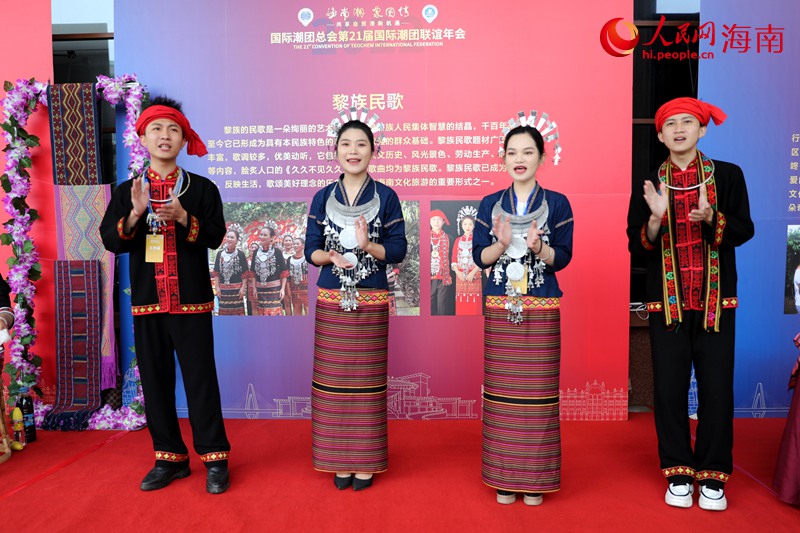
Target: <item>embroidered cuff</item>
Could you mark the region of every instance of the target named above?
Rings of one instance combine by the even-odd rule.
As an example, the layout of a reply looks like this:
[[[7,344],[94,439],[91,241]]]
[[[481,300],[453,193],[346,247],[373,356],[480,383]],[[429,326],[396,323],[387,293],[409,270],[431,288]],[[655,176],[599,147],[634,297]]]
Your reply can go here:
[[[692,468],[684,466],[676,466],[662,469],[663,476],[667,478],[680,475],[686,476],[690,476],[695,477],[697,472]]]
[[[200,458],[204,463],[217,461],[228,460],[229,456],[229,451],[219,451],[217,452],[213,452],[201,455]]]
[[[155,453],[156,460],[172,462],[184,462],[189,461],[189,454],[180,454],[171,452],[157,451]]]
[[[199,221],[195,216],[189,214],[189,224],[187,230],[188,230],[188,234],[186,238],[186,242],[192,243],[196,242],[199,235],[200,226]]]
[[[133,239],[133,238],[136,233],[137,226],[135,226],[130,234],[125,234],[124,229],[124,223],[127,217],[122,217],[118,222],[117,226],[118,232],[119,237],[123,240],[129,240]]]
[[[647,224],[642,227],[641,233],[640,231],[641,243],[645,250],[650,251],[655,249],[655,246],[648,240],[646,232]]]
[[[701,471],[696,473],[696,479],[699,483],[704,480],[716,480],[724,483],[728,481],[731,475],[722,472],[708,471]]]

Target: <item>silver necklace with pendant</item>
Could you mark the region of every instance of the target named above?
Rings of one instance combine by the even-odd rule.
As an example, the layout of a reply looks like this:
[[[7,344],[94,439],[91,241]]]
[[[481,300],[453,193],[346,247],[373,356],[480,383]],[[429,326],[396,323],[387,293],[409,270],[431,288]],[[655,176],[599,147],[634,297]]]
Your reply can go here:
[[[344,269],[333,264],[332,269],[333,273],[339,277],[341,284],[340,292],[342,296],[340,306],[344,311],[351,311],[358,308],[358,299],[357,283],[365,279],[378,270],[377,260],[371,255],[362,250],[358,244],[355,228],[356,220],[363,216],[367,223],[369,240],[376,243],[380,235],[380,230],[382,223],[378,215],[380,210],[380,198],[376,189],[372,198],[364,204],[353,206],[346,205],[338,201],[335,196],[335,190],[332,190],[325,207],[326,214],[324,234],[326,239],[326,251],[334,250],[341,254],[348,263],[353,264],[352,268]]]
[[[544,283],[543,273],[545,268],[545,263],[535,255],[527,245],[527,233],[534,219],[538,228],[544,230],[541,240],[549,245],[549,228],[547,224],[549,209],[545,191],[542,190],[542,203],[536,210],[524,215],[518,215],[506,212],[502,207],[504,194],[492,209],[491,219],[495,220],[497,216],[501,216],[504,221],[508,217],[511,228],[512,238],[508,247],[498,260],[493,270],[494,274],[493,279],[495,284],[501,285],[504,271],[506,275],[506,294],[509,298],[505,306],[509,313],[508,318],[512,323],[522,323],[522,292],[511,282],[519,282],[523,280],[527,268],[528,275],[527,284],[529,292]]]

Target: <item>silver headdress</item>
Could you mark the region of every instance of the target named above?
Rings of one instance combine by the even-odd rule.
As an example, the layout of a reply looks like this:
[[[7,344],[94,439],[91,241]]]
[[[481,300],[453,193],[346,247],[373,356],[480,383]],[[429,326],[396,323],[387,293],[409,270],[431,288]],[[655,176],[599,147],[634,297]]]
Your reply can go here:
[[[503,145],[506,134],[513,129],[520,126],[529,126],[535,128],[542,136],[545,143],[555,141],[554,150],[553,164],[557,166],[561,158],[560,154],[562,149],[558,140],[559,136],[557,124],[551,119],[547,113],[532,110],[527,117],[524,111],[518,112],[517,116],[507,121],[508,126],[503,128],[502,132],[503,134],[500,138],[500,146],[499,155],[502,157],[504,153]]]
[[[277,223],[273,220],[269,219],[264,222],[264,223],[261,229],[267,228],[268,227],[272,229],[272,233],[274,237],[278,235],[278,231],[279,229]]]
[[[237,241],[241,241],[244,231],[240,224],[236,222],[232,222],[227,225],[226,232],[232,231],[236,232],[239,236]]]
[[[371,129],[374,139],[376,151],[380,152],[381,143],[385,135],[385,125],[379,119],[378,115],[374,112],[370,117],[370,110],[364,107],[361,108],[351,107],[347,110],[342,110],[331,122],[328,128],[328,137],[334,138],[338,135],[339,131],[346,123],[357,120],[364,123]]]
[[[473,217],[473,219],[477,218],[477,210],[473,205],[468,205],[463,207],[458,211],[456,223],[459,236],[462,230],[461,225],[462,220],[467,216]]]

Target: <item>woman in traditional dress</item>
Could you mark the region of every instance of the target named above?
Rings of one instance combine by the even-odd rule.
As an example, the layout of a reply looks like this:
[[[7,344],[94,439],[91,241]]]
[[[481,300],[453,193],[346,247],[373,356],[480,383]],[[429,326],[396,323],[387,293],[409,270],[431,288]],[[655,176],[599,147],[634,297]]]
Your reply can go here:
[[[276,231],[271,225],[265,225],[260,232],[261,247],[251,256],[251,281],[255,292],[256,310],[256,315],[277,316],[282,314],[282,301],[285,295],[285,287],[289,272],[281,252],[272,245]]]
[[[797,389],[797,382],[800,375],[800,356],[799,356],[791,373],[788,386],[789,390],[794,389],[793,396],[786,422],[774,474],[773,486],[778,496],[782,501],[800,507],[800,394]],[[800,332],[794,338],[795,346],[800,347]]]
[[[452,294],[451,290],[452,279],[448,265],[448,258],[450,254],[450,247],[449,236],[443,229],[444,225],[450,224],[445,214],[441,210],[437,209],[430,212],[431,274],[431,315],[436,316],[452,314]]]
[[[405,225],[398,197],[392,189],[374,180],[367,171],[375,149],[374,133],[370,126],[359,120],[347,120],[343,117],[335,140],[335,152],[343,172],[338,179],[315,194],[310,209],[306,236],[305,255],[310,264],[320,267],[316,308],[312,393],[312,452],[314,469],[334,473],[334,485],[341,490],[351,486],[357,491],[371,486],[373,474],[385,471],[388,465],[386,392],[387,388],[388,311],[386,263],[401,263],[406,253]]]
[[[567,266],[572,257],[573,217],[569,202],[563,194],[541,188],[536,179],[536,171],[545,161],[543,137],[538,130],[525,124],[525,117],[520,117],[522,124],[510,130],[504,139],[504,162],[513,182],[510,187],[485,197],[479,207],[473,247],[473,259],[480,268],[493,267],[486,286],[484,359],[483,434],[483,482],[497,490],[497,503],[508,504],[515,502],[516,493],[523,493],[526,505],[541,505],[544,493],[560,489],[561,452],[559,414],[560,332],[559,300],[562,294],[555,273]]]
[[[294,237],[288,232],[283,234],[281,241],[281,251],[285,262],[288,266],[290,262],[290,258],[295,254],[294,245]],[[285,315],[290,317],[293,313],[292,308],[292,302],[293,298],[292,291],[292,282],[287,282],[285,286],[285,294],[282,303]]]
[[[397,282],[400,270],[396,265],[388,264],[386,266],[387,283],[388,285],[389,307],[389,316],[397,316],[397,300],[396,296]]]
[[[244,274],[249,270],[244,252],[236,248],[240,238],[239,230],[229,229],[226,234],[222,248],[216,255],[213,273],[219,302],[219,315],[245,315],[244,300],[247,284]]]
[[[455,241],[452,252],[451,267],[455,274],[456,279],[455,290],[455,315],[478,315],[482,314],[481,295],[482,290],[481,275],[481,270],[475,263],[472,257],[472,249],[476,210],[473,206],[466,206],[459,210],[457,224],[460,232],[464,232]]]
[[[291,314],[297,316],[308,314],[308,263],[304,255],[305,240],[299,237],[294,239],[293,244],[294,253],[289,259],[288,263],[290,275],[290,288],[289,292],[291,300]]]

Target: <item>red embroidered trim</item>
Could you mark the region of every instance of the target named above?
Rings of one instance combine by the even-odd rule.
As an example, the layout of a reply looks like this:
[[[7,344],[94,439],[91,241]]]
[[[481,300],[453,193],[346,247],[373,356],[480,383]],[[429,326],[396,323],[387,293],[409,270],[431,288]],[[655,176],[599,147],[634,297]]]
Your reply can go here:
[[[707,480],[715,480],[720,481],[724,483],[728,481],[731,475],[722,472],[708,471],[701,471],[696,474],[696,478],[698,481]]]
[[[208,303],[194,304],[181,304],[173,309],[171,313],[178,314],[193,314],[213,311],[214,305],[213,301]],[[160,304],[148,304],[150,305],[134,306],[130,307],[133,315],[142,315],[164,313],[169,311],[163,308]]]
[[[718,246],[722,244],[724,230],[727,224],[726,218],[721,212],[717,212],[717,223],[715,231],[715,235],[714,246]]]
[[[706,320],[706,329],[718,332],[720,316],[722,308],[719,292],[719,275],[720,271],[718,246],[722,239],[722,231],[726,222],[724,215],[717,211],[716,185],[713,177],[707,185],[707,199],[713,210],[717,212],[717,225],[714,240],[707,248],[708,263],[707,267],[706,278],[707,295],[705,308],[707,313]],[[712,172],[712,162],[701,153],[702,167],[704,174]]]
[[[230,452],[226,451],[220,451],[216,452],[213,452],[201,455],[200,458],[203,462],[212,462],[217,461],[228,460]]]
[[[662,473],[666,478],[678,475],[683,475],[695,477],[696,471],[692,468],[684,466],[676,466],[678,467],[673,467],[662,469]]]
[[[682,298],[682,309],[704,310],[703,305],[705,277],[705,248],[703,238],[702,222],[689,220],[689,212],[697,204],[699,195],[697,189],[691,190],[671,190],[672,200],[670,207],[674,209],[672,216],[673,227],[671,234],[675,251],[674,259],[677,265],[680,294]],[[684,172],[672,167],[669,176],[672,185],[682,188],[694,186],[700,183],[698,179],[700,174],[694,161]]]
[[[647,223],[642,228],[640,236],[641,236],[641,243],[645,250],[650,251],[655,249],[655,245],[650,242],[646,235]]]
[[[560,308],[560,298],[556,297],[545,297],[523,296],[520,298],[523,309],[556,309]],[[486,296],[485,304],[487,308],[506,309],[506,304],[508,300],[508,296]]]
[[[119,220],[117,225],[118,233],[119,237],[123,240],[132,240],[136,232],[136,226],[134,226],[133,230],[130,235],[124,233],[124,223],[127,217],[124,217]]]
[[[189,454],[180,454],[160,451],[156,451],[155,454],[156,460],[166,461],[173,462],[184,462],[189,460]]]
[[[729,309],[738,308],[738,297],[730,297],[728,298],[723,298],[721,301],[722,305],[720,306],[724,309]],[[656,302],[647,302],[646,307],[648,312],[663,312],[663,302],[658,301]]]
[[[192,243],[196,242],[199,235],[199,231],[200,229],[199,224],[199,220],[194,216],[190,214],[190,221],[188,230],[188,234],[186,238],[186,242]]]
[[[165,177],[163,177],[159,174],[148,167],[147,173],[150,180],[155,180],[162,181],[171,180],[175,181],[178,177],[181,169],[177,167]]]
[[[682,303],[675,281],[677,277],[672,238],[670,232],[672,225],[672,209],[669,205],[662,226],[662,265],[664,304],[668,311],[665,315],[666,325],[671,325],[682,320]],[[719,256],[717,248],[715,234],[715,243],[706,246],[706,293],[705,298],[706,320],[705,328],[709,330],[719,331],[719,321],[721,309],[721,299],[719,295]],[[712,177],[706,186],[708,202],[715,211],[717,210],[716,199],[716,187],[712,172],[713,168],[711,160],[705,155],[698,151],[702,172],[698,179],[702,182],[706,180],[706,175]],[[671,184],[671,170],[670,161],[668,160],[659,167],[659,182]],[[718,228],[720,214],[718,212]]]
[[[359,306],[380,305],[386,304],[389,300],[388,290],[382,289],[359,289],[357,298]],[[322,301],[339,303],[342,298],[340,289],[330,289],[320,288],[317,299]]]
[[[149,304],[151,305],[135,306],[131,306],[131,310],[133,315],[137,315],[152,314],[164,312],[159,304]]]
[[[177,314],[193,314],[213,311],[214,307],[213,301],[208,303],[200,304],[181,304],[177,311],[173,311]]]

